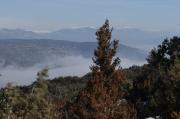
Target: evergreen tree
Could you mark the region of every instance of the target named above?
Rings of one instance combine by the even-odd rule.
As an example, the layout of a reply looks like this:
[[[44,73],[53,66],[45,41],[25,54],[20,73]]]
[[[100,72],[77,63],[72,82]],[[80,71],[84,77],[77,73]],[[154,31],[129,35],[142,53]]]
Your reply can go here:
[[[166,119],[166,118],[170,119],[171,117],[171,113],[173,112],[178,114],[178,113],[180,109],[177,107],[180,107],[178,99],[180,98],[179,93],[180,89],[177,87],[180,87],[179,78],[180,72],[179,68],[180,46],[180,38],[178,37],[174,37],[170,39],[165,39],[157,48],[152,50],[147,60],[148,61],[147,65],[142,66],[141,70],[142,70],[140,74],[134,77],[133,82],[133,88],[130,92],[129,100],[133,100],[134,105],[135,104],[138,111],[138,118],[143,119],[147,117],[152,116],[160,115],[161,117]]]
[[[98,46],[94,53],[95,57],[93,58],[94,64],[95,65],[91,66],[92,74],[87,84],[87,86],[83,91],[82,90],[78,96],[76,101],[72,104],[68,106],[66,110],[64,110],[64,117],[62,118],[67,118],[72,119],[70,118],[84,119],[82,118],[91,119],[136,119],[136,112],[132,106],[123,98],[125,92],[122,89],[122,84],[124,79],[124,75],[118,67],[120,62],[119,58],[114,58],[118,45],[118,41],[115,41],[111,42],[111,35],[112,29],[110,29],[109,23],[107,19],[105,23],[97,32],[96,32],[98,44]]]
[[[103,73],[104,76],[108,76],[112,75],[115,70],[118,65],[119,67],[120,61],[119,57],[114,58],[118,47],[118,40],[113,40],[115,41],[111,42],[111,38],[112,28],[110,28],[108,19],[106,20],[104,25],[96,32],[98,46],[94,53],[94,57],[93,60],[94,64],[91,68],[92,72],[99,72]]]
[[[38,77],[36,83],[35,81],[32,85],[25,87],[23,87],[15,86],[9,83],[6,87],[1,89],[0,92],[0,119],[33,119],[31,118],[38,119],[54,119],[58,118],[58,114],[56,109],[57,109],[55,105],[52,101],[51,97],[49,97],[48,84],[49,83],[45,80],[48,76],[48,71],[47,69],[43,69],[42,71],[38,73]]]
[[[158,46],[158,48],[152,50],[150,53],[149,57],[147,59],[148,62],[151,67],[154,68],[161,70],[168,71],[170,68],[172,64],[173,66],[176,58],[180,58],[180,37],[176,37],[176,36],[170,39],[165,39],[162,43],[162,44]]]

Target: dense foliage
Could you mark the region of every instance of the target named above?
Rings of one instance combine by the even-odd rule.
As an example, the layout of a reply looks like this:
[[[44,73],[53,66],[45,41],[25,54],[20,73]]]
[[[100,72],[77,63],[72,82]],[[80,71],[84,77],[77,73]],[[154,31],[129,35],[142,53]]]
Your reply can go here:
[[[141,67],[134,66],[127,69],[125,71],[127,75],[131,81],[129,91],[129,95],[128,99],[132,101],[135,104],[138,111],[138,115],[140,119],[144,119],[146,117],[151,116],[155,117],[157,115],[161,116],[164,119],[170,119],[175,116],[173,115],[178,115],[180,110],[180,100],[179,102],[180,96],[180,63],[180,38],[178,37],[174,37],[171,39],[165,39],[163,43],[156,48],[158,49],[153,49],[150,53],[149,57],[147,58],[148,64]]]
[[[61,77],[50,80],[47,79],[48,73],[48,71],[49,70],[45,69],[38,73],[38,77],[36,82],[29,86],[15,86],[12,84],[8,84],[4,89],[3,87],[0,91],[0,119],[42,119],[58,119],[60,114],[59,109],[60,109],[62,104],[66,101],[71,101],[77,96],[78,92],[84,88],[86,84],[87,80],[85,77],[80,78],[78,77]]]

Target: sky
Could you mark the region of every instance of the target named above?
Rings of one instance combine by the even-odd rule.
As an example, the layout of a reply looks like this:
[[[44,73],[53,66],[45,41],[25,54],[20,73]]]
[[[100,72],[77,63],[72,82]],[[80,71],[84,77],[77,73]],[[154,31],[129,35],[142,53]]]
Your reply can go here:
[[[148,30],[172,30],[176,31],[180,30],[180,17],[179,13],[180,9],[180,0],[0,0],[0,28],[21,29],[37,31],[52,31],[64,28],[92,27],[98,27],[106,20],[104,19],[109,19],[112,26],[116,28],[138,28]]]

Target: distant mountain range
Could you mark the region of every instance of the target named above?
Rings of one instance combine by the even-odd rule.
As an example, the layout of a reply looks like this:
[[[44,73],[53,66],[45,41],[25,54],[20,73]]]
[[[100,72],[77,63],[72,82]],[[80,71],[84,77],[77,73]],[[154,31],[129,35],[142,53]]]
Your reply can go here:
[[[0,32],[0,39],[49,39],[60,40],[78,42],[95,42],[96,37],[95,34],[95,33],[97,29],[88,27],[83,27],[85,28],[67,29],[62,29],[57,31],[46,33],[38,33],[30,31],[26,31],[21,29],[1,29]],[[125,29],[114,29],[112,34],[113,38],[119,39],[122,44],[126,44],[126,45],[140,49],[150,50],[153,46],[154,47],[162,42],[164,38],[169,37],[175,35],[179,35],[180,33],[163,32],[155,31],[144,31],[139,29],[127,28]]]
[[[92,58],[95,49],[97,45],[96,42],[76,42],[60,40],[37,39],[36,39],[1,39],[0,42],[0,67],[5,67],[13,65],[15,66],[22,67],[30,67],[39,64],[48,62],[52,62],[54,59],[63,57],[68,56],[81,56],[85,58]],[[147,52],[121,44],[117,54],[119,56],[126,59],[140,61],[144,61],[147,55]]]
[[[29,67],[38,64],[43,63],[45,64],[53,59],[68,56],[81,56],[85,58],[91,58],[96,47],[96,38],[95,33],[97,29],[86,27],[82,28],[70,29],[62,29],[57,31],[45,33],[40,33],[18,29],[0,29],[0,67],[4,67],[12,65],[15,65],[23,67]],[[149,50],[153,47],[155,47],[162,42],[164,38],[169,37],[174,35],[178,35],[178,33],[171,34],[171,32],[145,31],[137,29],[132,29],[114,29],[113,32],[112,37],[120,40],[120,47],[118,50],[118,56],[126,59],[138,61],[145,61]]]

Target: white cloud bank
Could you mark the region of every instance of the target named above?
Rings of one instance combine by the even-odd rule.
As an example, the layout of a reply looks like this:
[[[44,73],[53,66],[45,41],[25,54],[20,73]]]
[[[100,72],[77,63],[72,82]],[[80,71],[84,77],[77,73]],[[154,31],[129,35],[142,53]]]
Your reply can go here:
[[[12,66],[11,67],[1,68],[0,70],[0,74],[3,76],[0,76],[0,85],[1,87],[6,85],[8,82],[12,82],[19,85],[26,85],[30,84],[34,81],[36,80],[36,75],[38,71],[47,66],[50,70],[49,71],[50,78],[52,78],[62,76],[69,76],[67,75],[76,76],[82,76],[89,72],[90,71],[89,66],[91,66],[93,64],[91,59],[87,59],[80,56],[75,57],[71,56],[67,57],[65,57],[63,58],[57,57],[49,60],[44,64],[39,64],[35,66],[28,68],[16,68]],[[121,59],[121,66],[124,68],[134,65],[141,65],[147,62],[142,62],[134,61],[126,59]]]

